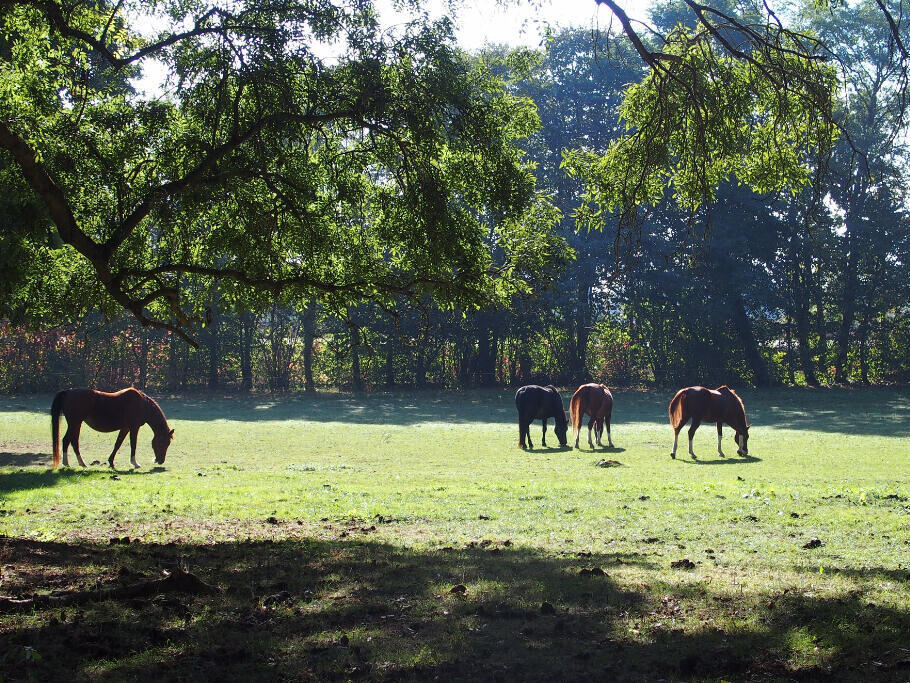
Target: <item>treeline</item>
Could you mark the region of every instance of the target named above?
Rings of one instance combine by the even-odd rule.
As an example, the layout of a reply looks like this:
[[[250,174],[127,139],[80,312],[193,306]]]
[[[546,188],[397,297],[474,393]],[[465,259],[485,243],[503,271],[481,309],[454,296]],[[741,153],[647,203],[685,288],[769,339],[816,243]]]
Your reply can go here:
[[[74,384],[110,388],[127,385],[170,390],[290,391],[334,387],[357,390],[409,387],[507,386],[543,381],[569,386],[592,378],[614,386],[668,386],[728,383],[757,385],[910,382],[910,218],[907,213],[905,135],[893,135],[903,111],[895,100],[886,52],[888,27],[867,13],[865,22],[820,19],[813,28],[846,57],[865,47],[857,68],[844,70],[849,83],[838,114],[844,133],[832,155],[819,160],[811,187],[795,195],[757,194],[739,185],[721,185],[715,198],[691,215],[669,202],[642,213],[634,224],[619,224],[594,197],[595,179],[563,168],[563,153],[573,150],[603,151],[624,128],[619,113],[623,87],[641,78],[640,64],[620,41],[594,45],[589,31],[563,31],[553,36],[530,73],[504,74],[514,92],[535,101],[542,125],[524,151],[536,165],[538,187],[548,192],[563,215],[557,230],[575,256],[549,277],[527,274],[538,290],[502,308],[481,311],[443,310],[426,301],[403,301],[395,308],[364,305],[348,307],[343,315],[325,312],[318,303],[222,289],[218,283],[194,294],[203,324],[197,331],[198,349],[172,334],[141,327],[132,317],[93,312],[76,322],[34,332],[34,326],[5,322],[0,335],[0,392],[47,391]]]

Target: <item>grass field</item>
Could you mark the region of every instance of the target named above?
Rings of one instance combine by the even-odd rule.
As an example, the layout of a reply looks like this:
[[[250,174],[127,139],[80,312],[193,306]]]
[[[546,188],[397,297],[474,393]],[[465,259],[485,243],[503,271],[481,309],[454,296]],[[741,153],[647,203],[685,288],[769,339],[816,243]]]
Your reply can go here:
[[[737,457],[732,430],[725,429],[726,460],[717,457],[714,425],[702,426],[695,437],[696,463],[687,456],[683,437],[677,461],[668,458],[672,437],[665,412],[672,392],[616,391],[612,449],[583,450],[559,449],[550,422],[548,448],[540,447],[540,422],[531,427],[535,450],[520,451],[512,391],[231,398],[158,398],[177,434],[163,469],[154,467],[148,427],[140,431],[139,471],[130,471],[128,443],[118,453],[116,473],[104,466],[50,471],[49,397],[0,397],[0,594],[17,598],[57,591],[86,591],[135,585],[181,567],[220,590],[214,596],[173,593],[86,602],[77,606],[0,609],[0,674],[3,680],[323,680],[327,679],[640,680],[910,680],[910,391],[904,389],[808,390],[741,391],[751,425],[748,459]],[[82,430],[82,457],[105,464],[115,436]]]

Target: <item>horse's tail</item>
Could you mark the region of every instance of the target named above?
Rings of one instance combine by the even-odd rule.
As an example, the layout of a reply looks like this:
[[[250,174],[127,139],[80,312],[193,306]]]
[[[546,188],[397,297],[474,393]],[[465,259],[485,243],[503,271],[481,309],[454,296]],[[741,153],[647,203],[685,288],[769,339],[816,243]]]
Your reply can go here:
[[[53,457],[52,464],[53,468],[57,468],[60,464],[61,458],[61,454],[59,440],[60,416],[62,410],[62,406],[67,390],[62,390],[56,394],[52,402],[51,411],[52,440],[53,450]]]
[[[582,407],[582,390],[578,390],[573,395],[570,401],[570,413],[573,429],[573,435],[577,435],[580,429],[583,416]]]
[[[671,425],[674,430],[678,430],[685,421],[684,410],[684,400],[686,393],[686,389],[678,391],[671,401],[669,408],[669,416]]]

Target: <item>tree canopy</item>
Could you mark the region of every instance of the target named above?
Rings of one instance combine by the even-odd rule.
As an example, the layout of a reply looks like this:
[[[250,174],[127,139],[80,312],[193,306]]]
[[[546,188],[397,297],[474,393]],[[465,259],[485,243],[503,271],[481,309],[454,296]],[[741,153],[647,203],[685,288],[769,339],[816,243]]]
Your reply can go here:
[[[4,149],[2,183],[17,192],[7,203],[4,265],[11,305],[33,295],[14,296],[16,283],[36,286],[24,269],[54,260],[53,250],[62,242],[75,265],[67,269],[69,295],[94,290],[147,324],[187,334],[201,312],[185,292],[217,280],[228,296],[243,296],[247,289],[315,295],[338,310],[363,299],[388,303],[401,296],[433,296],[441,305],[477,306],[530,288],[526,276],[567,255],[564,242],[549,235],[557,212],[535,189],[533,176],[516,143],[539,125],[533,103],[510,94],[487,63],[469,58],[453,45],[451,23],[417,19],[394,31],[382,29],[371,3],[326,1],[154,2],[76,4],[17,0],[0,5],[3,62],[0,66],[0,148]],[[135,92],[133,81],[153,58],[170,74],[165,95],[150,99]],[[16,222],[16,212],[36,212],[34,220]],[[151,19],[163,28],[143,34]]]

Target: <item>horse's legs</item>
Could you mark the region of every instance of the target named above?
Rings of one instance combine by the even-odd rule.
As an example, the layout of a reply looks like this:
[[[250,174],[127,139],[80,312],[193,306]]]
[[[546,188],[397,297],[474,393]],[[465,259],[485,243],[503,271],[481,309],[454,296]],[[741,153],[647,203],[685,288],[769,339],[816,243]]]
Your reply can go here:
[[[546,448],[545,435],[546,437],[547,425],[547,418],[542,418],[542,423],[543,427],[542,432],[542,446]]]
[[[689,453],[694,460],[696,457],[693,450],[693,442],[694,434],[700,424],[700,420],[693,417],[691,425],[688,431],[689,443]]]
[[[521,417],[519,419],[519,447],[523,449],[526,447],[529,449],[533,449],[533,445],[530,436],[530,427],[531,421],[525,419]]]
[[[135,468],[139,468],[140,466],[136,460],[136,446],[139,427],[132,427],[129,431],[130,438],[131,456],[131,465]]]
[[[64,466],[68,466],[67,447],[71,443],[79,464],[83,467],[87,466],[81,456],[79,446],[79,438],[82,422],[75,422],[71,425],[68,423],[67,431],[63,439],[63,462]]]
[[[722,435],[722,422],[718,421],[717,424],[718,446],[717,449],[719,454],[721,458],[725,458],[724,454],[721,447]]]
[[[69,467],[68,458],[68,450],[70,443],[69,424],[67,430],[62,439],[62,462],[64,467]]]
[[[114,447],[110,456],[109,457],[109,467],[114,468],[114,459],[117,452],[121,446],[128,432],[128,429],[122,429],[119,433],[115,443]]]
[[[614,444],[613,444],[611,436],[610,419],[604,419],[607,434],[608,436],[608,445],[610,448],[614,448]]]
[[[674,430],[674,442],[673,447],[671,453],[671,458],[675,459],[677,450],[678,442],[678,435],[685,423],[681,422],[678,426],[673,428]]]
[[[593,451],[594,445],[592,441],[592,428],[595,422],[595,419],[592,414],[589,420],[588,425],[588,440],[589,446]]]

